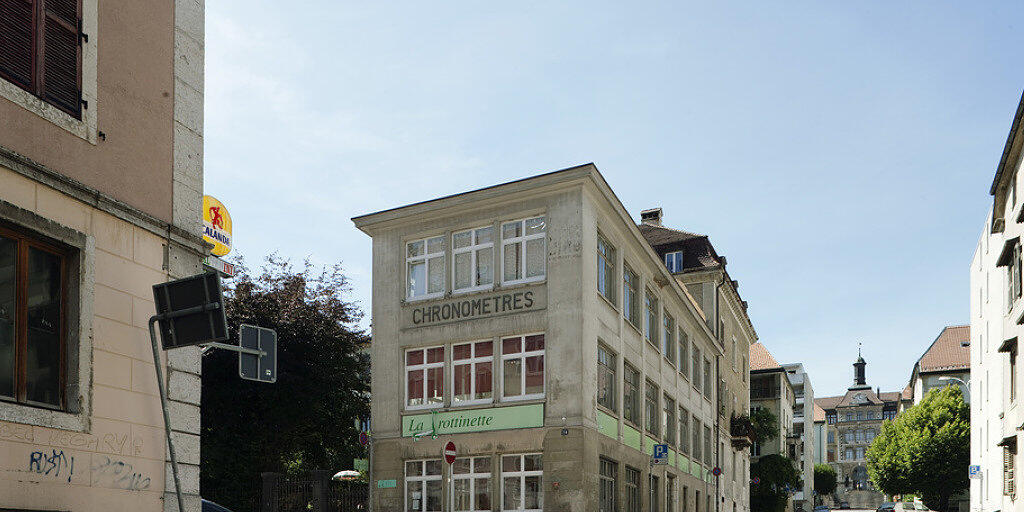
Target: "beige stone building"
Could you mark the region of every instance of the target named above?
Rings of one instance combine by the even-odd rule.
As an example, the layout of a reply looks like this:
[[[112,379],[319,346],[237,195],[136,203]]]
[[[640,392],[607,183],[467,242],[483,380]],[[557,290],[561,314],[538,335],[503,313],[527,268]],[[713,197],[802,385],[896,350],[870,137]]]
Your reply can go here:
[[[373,507],[375,511],[507,510],[638,511],[746,511],[749,462],[741,439],[734,448],[729,426],[730,414],[748,410],[747,348],[756,338],[743,302],[707,237],[661,227],[661,209],[645,211],[641,225],[636,225],[595,167],[590,164],[358,217],[353,222],[373,238],[373,341],[372,345]],[[668,444],[667,465],[651,465],[655,444]],[[445,464],[441,450],[449,440],[457,447],[454,465]]]
[[[178,509],[171,496],[162,417],[146,320],[154,313],[152,284],[197,273],[206,247],[199,236],[202,189],[203,4],[201,0],[111,2],[73,0],[9,0],[0,11],[0,169],[0,510],[120,511],[157,511]],[[198,512],[200,355],[194,347],[170,352],[164,375],[169,380],[171,417],[189,509]]]

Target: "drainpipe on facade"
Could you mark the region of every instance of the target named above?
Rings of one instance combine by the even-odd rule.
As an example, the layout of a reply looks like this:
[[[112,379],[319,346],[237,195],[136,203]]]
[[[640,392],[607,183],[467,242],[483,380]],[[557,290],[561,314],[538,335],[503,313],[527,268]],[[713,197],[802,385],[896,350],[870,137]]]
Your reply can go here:
[[[723,405],[720,403],[721,397],[721,389],[719,389],[723,380],[720,373],[720,367],[721,355],[715,357],[715,375],[717,382],[715,386],[713,414],[715,418],[715,438],[720,438],[721,423],[719,409]],[[720,301],[721,289],[725,282],[725,273],[723,267],[723,273],[720,281],[716,284],[715,305],[715,332],[721,343],[723,354],[725,345],[724,340],[724,335],[721,328]],[[715,477],[714,483],[715,489],[715,512],[721,512],[721,505],[723,497],[721,496],[720,483],[721,475]],[[715,456],[713,460],[716,468],[721,466],[721,455],[719,448],[722,443],[720,439],[714,445]]]

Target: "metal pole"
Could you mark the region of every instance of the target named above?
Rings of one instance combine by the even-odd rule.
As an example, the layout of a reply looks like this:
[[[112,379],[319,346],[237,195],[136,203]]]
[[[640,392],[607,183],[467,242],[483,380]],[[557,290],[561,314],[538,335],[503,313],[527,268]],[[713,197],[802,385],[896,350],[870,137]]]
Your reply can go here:
[[[165,425],[165,431],[175,487],[179,512],[185,512],[175,452],[172,441],[172,436],[166,394],[160,362],[155,328],[155,324],[160,317],[158,316],[152,316],[149,320],[149,329],[156,373],[161,402],[162,409]]]
[[[368,481],[369,479],[368,487],[369,487],[368,491],[367,502],[368,512],[372,512],[374,507],[373,492],[374,487],[373,470],[374,458],[373,460],[374,448],[374,437],[367,432],[369,438],[369,442]]]

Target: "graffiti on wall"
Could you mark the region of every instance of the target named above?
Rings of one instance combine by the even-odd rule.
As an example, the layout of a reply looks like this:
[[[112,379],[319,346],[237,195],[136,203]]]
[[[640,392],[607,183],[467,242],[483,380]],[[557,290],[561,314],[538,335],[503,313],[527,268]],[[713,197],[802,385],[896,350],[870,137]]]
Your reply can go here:
[[[55,478],[59,478],[66,474],[67,481],[71,483],[71,478],[74,472],[74,456],[66,456],[63,450],[52,449],[47,451],[35,451],[30,454],[29,459],[28,471]]]
[[[152,479],[134,470],[133,465],[125,461],[104,456],[98,456],[92,468],[92,484],[107,487],[136,491],[149,489]]]

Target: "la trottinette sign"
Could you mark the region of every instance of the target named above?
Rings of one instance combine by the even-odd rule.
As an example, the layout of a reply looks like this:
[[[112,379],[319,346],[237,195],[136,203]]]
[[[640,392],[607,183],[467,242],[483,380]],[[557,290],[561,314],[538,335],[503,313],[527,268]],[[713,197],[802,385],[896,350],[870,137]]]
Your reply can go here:
[[[402,433],[403,437],[415,437],[521,428],[542,427],[544,418],[544,404],[531,404],[517,406],[411,415],[403,417]]]

